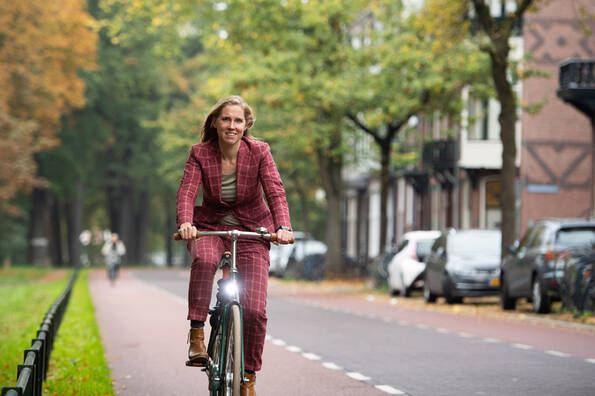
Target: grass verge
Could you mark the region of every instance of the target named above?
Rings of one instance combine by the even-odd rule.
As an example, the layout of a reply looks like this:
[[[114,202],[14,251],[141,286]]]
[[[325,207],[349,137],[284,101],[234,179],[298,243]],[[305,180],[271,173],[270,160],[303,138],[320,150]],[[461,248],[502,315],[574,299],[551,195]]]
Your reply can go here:
[[[71,296],[70,301],[56,339],[51,357],[50,366],[46,383],[44,393],[52,396],[73,395],[114,395],[112,383],[95,317],[95,313],[88,286],[88,269],[80,273]]]
[[[23,363],[23,351],[31,346],[31,339],[35,338],[36,334],[44,315],[66,286],[67,282],[67,271],[32,267],[14,267],[0,269],[0,387],[13,386],[16,382],[17,365]]]

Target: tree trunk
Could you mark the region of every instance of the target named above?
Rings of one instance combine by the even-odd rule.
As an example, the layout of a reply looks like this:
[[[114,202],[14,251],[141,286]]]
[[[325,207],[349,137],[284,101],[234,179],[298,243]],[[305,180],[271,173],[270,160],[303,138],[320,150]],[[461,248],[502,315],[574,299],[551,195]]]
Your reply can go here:
[[[381,207],[380,230],[379,239],[380,237],[379,252],[381,254],[385,251],[387,238],[388,226],[388,194],[390,178],[390,165],[391,141],[383,141],[380,146],[381,154],[380,190],[381,198],[380,205]]]
[[[301,186],[301,184],[296,183],[295,186],[299,199],[301,209],[302,227],[303,232],[310,232],[309,211],[309,203],[310,201],[308,197],[307,193]]]
[[[126,185],[121,188],[120,211],[119,221],[117,226],[118,233],[126,248],[126,254],[123,259],[123,263],[126,265],[138,265],[138,253],[136,239],[138,235],[136,225],[134,225],[135,219],[135,213],[134,209],[135,205],[135,199],[133,187],[129,185]]]
[[[321,172],[322,183],[326,194],[327,206],[326,233],[326,243],[328,247],[326,258],[327,274],[333,276],[339,276],[343,274],[343,262],[341,240],[341,206],[342,180],[341,176],[342,160],[340,155],[331,153],[326,147],[322,147],[317,150],[317,155]],[[338,130],[332,138],[331,147],[338,147],[338,143],[341,139],[340,134]]]
[[[166,257],[166,264],[169,268],[173,266],[173,241],[172,234],[176,227],[175,219],[173,215],[175,212],[175,204],[172,204],[170,199],[165,199],[165,209],[166,213],[165,218],[165,235]]]
[[[49,249],[48,232],[48,190],[44,188],[34,188],[31,195],[32,199],[29,222],[28,240],[29,238],[28,249],[28,261],[35,266],[50,266],[48,247]]]
[[[69,257],[69,262],[70,266],[75,267],[81,265],[81,258],[82,248],[79,236],[83,229],[84,199],[84,183],[79,179],[75,184],[75,193],[71,200],[66,204],[67,232],[67,237]]]
[[[62,248],[62,236],[60,218],[60,205],[55,195],[49,192],[48,196],[49,202],[49,230],[48,234],[49,246],[49,252],[52,265],[57,266],[61,266],[64,264]]]
[[[499,116],[500,134],[502,146],[501,195],[501,211],[502,217],[501,230],[502,234],[501,249],[503,255],[508,246],[514,242],[516,238],[516,166],[515,162],[516,156],[515,124],[516,118],[516,105],[512,87],[507,77],[508,54],[509,50],[508,43],[501,45],[496,53],[491,54],[492,70],[492,74],[495,84],[499,101],[501,105],[501,112]]]
[[[138,265],[145,265],[146,263],[147,250],[146,243],[148,227],[149,214],[148,207],[149,195],[146,190],[142,190],[138,195],[138,204],[135,206],[133,227],[132,232],[134,236],[132,240],[135,246],[135,253],[134,262]]]

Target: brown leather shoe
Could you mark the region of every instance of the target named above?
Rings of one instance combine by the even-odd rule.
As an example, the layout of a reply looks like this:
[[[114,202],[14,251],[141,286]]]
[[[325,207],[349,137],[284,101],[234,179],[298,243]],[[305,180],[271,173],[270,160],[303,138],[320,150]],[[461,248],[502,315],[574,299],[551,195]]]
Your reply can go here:
[[[205,345],[204,340],[204,328],[191,328],[189,334],[188,339],[190,344],[188,354],[189,363],[192,365],[205,365],[208,360],[208,356]]]
[[[247,381],[241,383],[240,390],[240,395],[243,396],[256,396],[255,389],[255,374],[253,374],[245,373],[245,377]]]

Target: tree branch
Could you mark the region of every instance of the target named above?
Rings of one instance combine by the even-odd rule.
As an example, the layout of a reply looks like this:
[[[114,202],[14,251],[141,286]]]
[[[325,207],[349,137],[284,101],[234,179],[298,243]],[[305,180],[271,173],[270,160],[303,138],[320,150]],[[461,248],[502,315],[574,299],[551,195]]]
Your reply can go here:
[[[496,33],[495,25],[494,20],[491,15],[489,7],[486,5],[485,0],[472,0],[474,6],[477,19],[479,24],[492,41],[495,39]]]
[[[381,140],[380,136],[374,131],[368,127],[354,115],[350,113],[346,115],[349,120],[350,120],[359,128],[366,133],[370,135],[375,139],[373,140],[379,141]]]

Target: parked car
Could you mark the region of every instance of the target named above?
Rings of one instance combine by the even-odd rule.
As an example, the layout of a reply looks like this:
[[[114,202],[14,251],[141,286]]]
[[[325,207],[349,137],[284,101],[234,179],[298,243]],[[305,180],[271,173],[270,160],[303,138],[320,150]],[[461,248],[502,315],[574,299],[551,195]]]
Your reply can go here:
[[[413,289],[420,289],[423,285],[424,274],[426,266],[424,262],[426,257],[430,252],[433,244],[440,235],[440,231],[414,231],[404,234],[401,240],[397,246],[397,253],[392,258],[388,264],[388,286],[390,294],[399,294],[408,297]]]
[[[508,310],[514,309],[518,298],[526,298],[532,302],[534,311],[538,313],[548,313],[551,308],[551,302],[560,299],[558,279],[563,275],[556,267],[555,263],[561,251],[570,248],[595,243],[595,219],[544,219],[537,222],[527,230],[521,241],[517,241],[508,249],[509,253],[503,258],[501,269],[501,304],[503,309]]]
[[[285,274],[287,276],[299,279],[316,280],[323,280],[325,272],[325,261],[327,249],[327,245],[323,242],[310,238],[295,241],[287,263]]]
[[[277,245],[271,244],[270,253],[270,261],[269,274],[275,276],[279,277],[283,277],[285,273],[289,259],[294,249],[294,244],[282,245]],[[310,235],[303,232],[298,231],[294,231],[294,240],[298,243],[305,239],[311,239]]]
[[[500,256],[501,232],[494,230],[459,230],[449,229],[441,233],[440,237],[434,242],[431,251],[426,260],[426,269],[424,281],[424,298],[426,302],[435,302],[437,297],[444,296],[449,304],[462,302],[463,297],[497,295],[499,291],[500,279]]]

